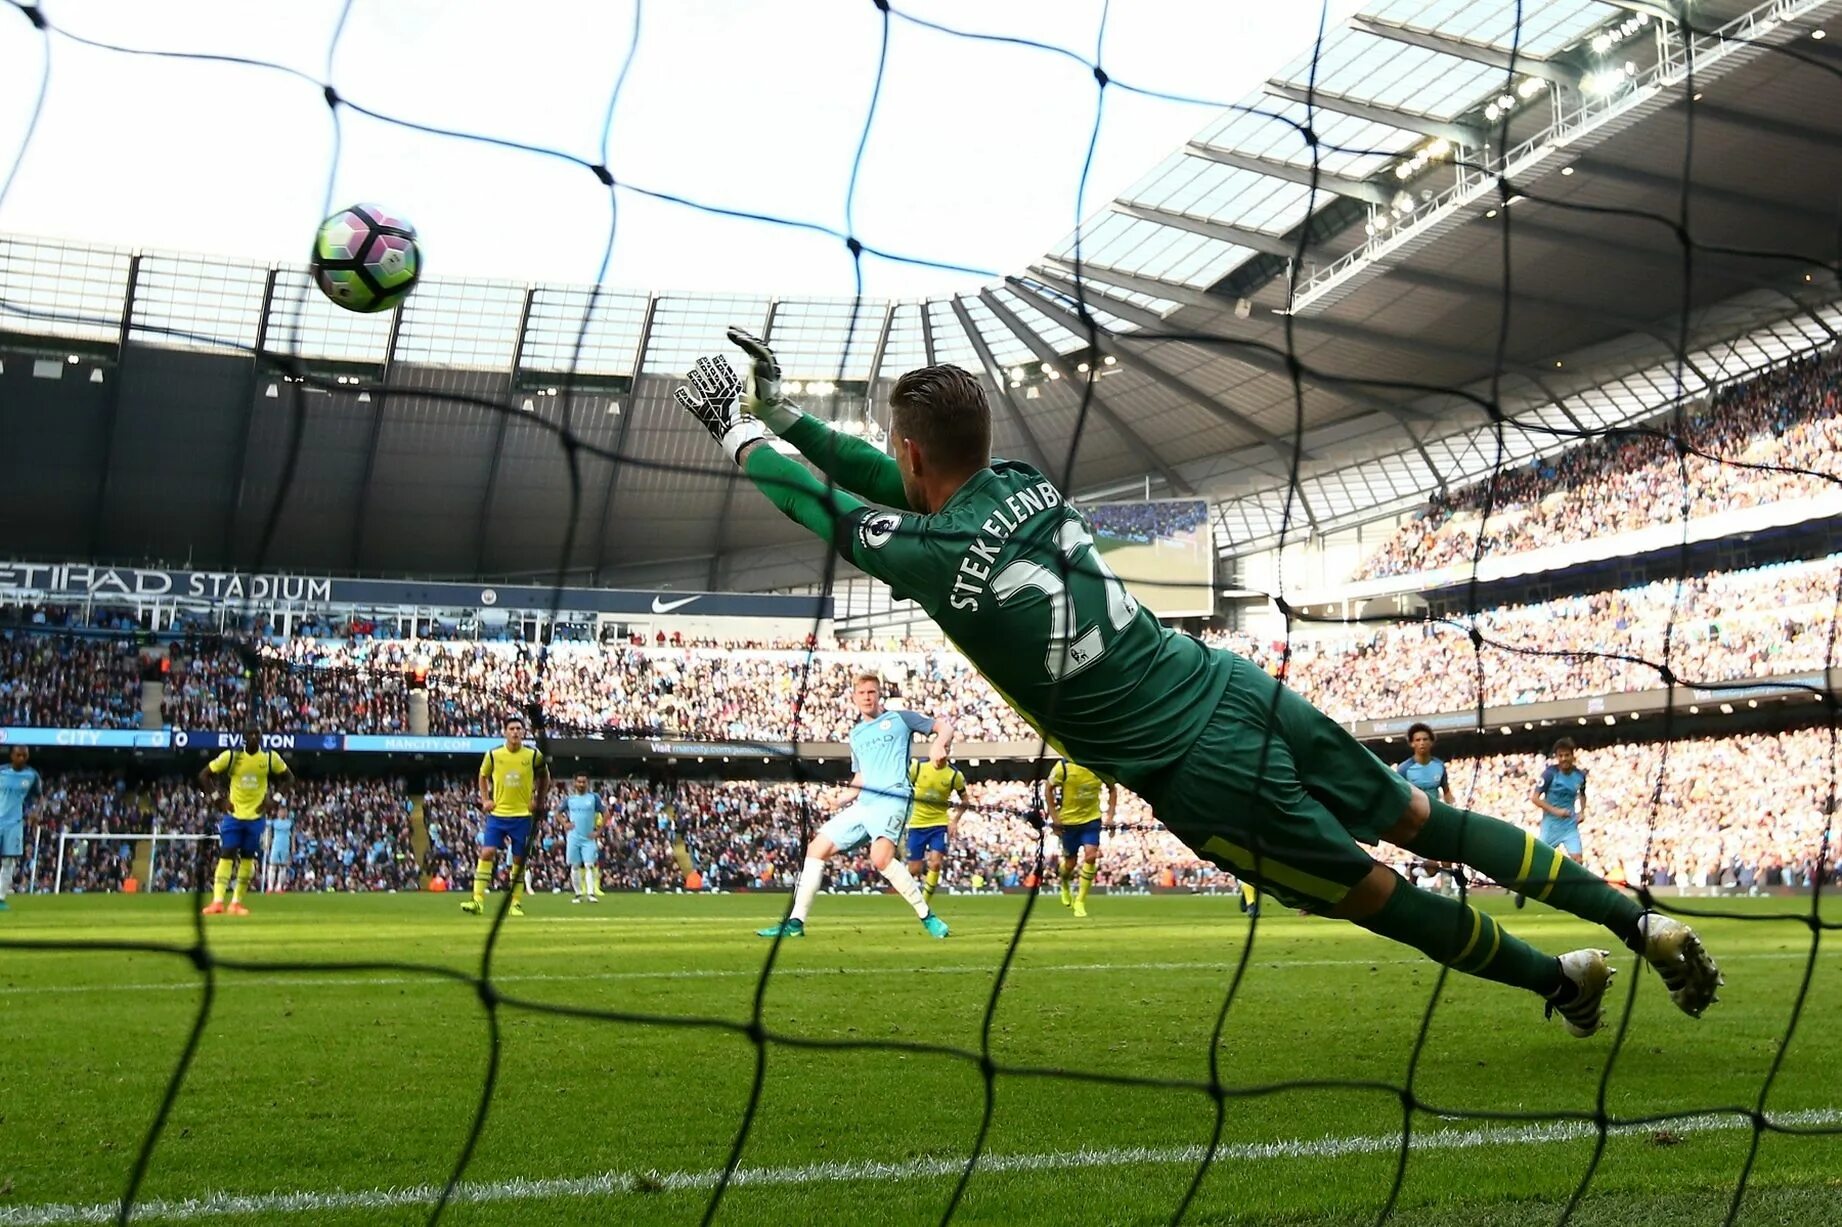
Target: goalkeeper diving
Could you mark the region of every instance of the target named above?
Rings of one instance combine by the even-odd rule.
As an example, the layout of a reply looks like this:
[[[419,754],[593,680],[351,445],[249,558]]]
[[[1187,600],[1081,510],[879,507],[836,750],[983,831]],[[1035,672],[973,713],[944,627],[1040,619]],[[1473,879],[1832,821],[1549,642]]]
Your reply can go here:
[[[1554,957],[1535,949],[1465,902],[1423,890],[1372,858],[1363,845],[1386,841],[1428,860],[1457,862],[1609,930],[1658,971],[1675,1005],[1697,1018],[1714,999],[1720,972],[1691,928],[1640,904],[1517,826],[1430,798],[1365,749],[1348,731],[1250,662],[1162,626],[1106,567],[1083,518],[1048,478],[1028,464],[990,458],[990,409],[981,382],[958,366],[934,365],[905,373],[890,392],[890,456],[805,414],[783,395],[777,361],[764,342],[734,328],[728,334],[750,359],[746,383],[722,357],[700,358],[675,396],[774,506],[829,544],[840,556],[926,610],[952,642],[1062,754],[1147,799],[1159,820],[1198,854],[1294,907],[1345,920],[1419,950],[1445,967],[1534,992],[1576,1037],[1597,1032],[1612,971],[1605,950],[1587,948]],[[768,445],[771,434],[784,439],[829,479],[828,483]]]

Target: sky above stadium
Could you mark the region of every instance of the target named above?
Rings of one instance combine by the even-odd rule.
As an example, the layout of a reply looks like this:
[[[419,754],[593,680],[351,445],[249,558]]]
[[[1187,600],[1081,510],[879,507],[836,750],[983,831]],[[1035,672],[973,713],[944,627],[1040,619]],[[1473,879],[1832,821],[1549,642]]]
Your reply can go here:
[[[603,118],[634,37],[634,7],[577,0],[355,0],[327,68],[341,4],[333,0],[47,0],[41,7],[60,30],[127,47],[255,58],[293,67],[309,79],[232,64],[122,54],[39,33],[10,5],[0,16],[0,171],[20,149],[49,56],[44,112],[0,212],[0,232],[300,263],[325,202],[380,201],[418,224],[430,274],[576,283],[594,280],[611,223],[608,194],[588,169],[553,158],[418,132],[342,110],[338,138],[316,81],[330,79],[351,102],[399,119],[602,159]],[[615,110],[605,160],[620,181],[725,208],[810,221],[843,231],[851,164],[869,107],[884,27],[870,1],[655,0],[640,12],[638,46]],[[1019,270],[1073,233],[1097,90],[1089,69],[1065,57],[997,41],[974,42],[893,20],[885,76],[856,191],[853,233],[887,251],[1002,273]],[[608,284],[648,289],[843,296],[853,291],[851,260],[840,239],[733,219],[621,191]],[[1112,78],[1168,92],[1233,103],[1313,42],[1319,5],[1253,0],[1116,0],[1099,54]],[[1090,218],[1212,118],[1213,110],[1109,91],[1082,212]],[[1093,57],[1102,26],[1100,0],[899,0],[899,10],[964,30],[1039,40]],[[908,298],[971,288],[987,278],[865,258],[865,293]],[[1332,25],[1361,6],[1329,0]]]

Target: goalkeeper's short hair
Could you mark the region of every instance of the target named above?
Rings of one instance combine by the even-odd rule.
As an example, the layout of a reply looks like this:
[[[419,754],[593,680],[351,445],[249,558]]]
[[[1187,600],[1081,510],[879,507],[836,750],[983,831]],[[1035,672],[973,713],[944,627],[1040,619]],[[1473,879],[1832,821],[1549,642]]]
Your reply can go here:
[[[990,411],[984,388],[976,377],[956,365],[938,365],[912,370],[900,377],[890,395],[893,432],[916,443],[931,462],[947,467],[981,468],[990,462]]]

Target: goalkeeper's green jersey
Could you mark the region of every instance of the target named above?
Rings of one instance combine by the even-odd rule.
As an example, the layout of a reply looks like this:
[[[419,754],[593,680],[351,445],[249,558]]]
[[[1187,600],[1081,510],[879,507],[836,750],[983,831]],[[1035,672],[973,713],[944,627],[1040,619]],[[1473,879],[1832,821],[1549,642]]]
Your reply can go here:
[[[1041,472],[1024,463],[1000,460],[973,476],[933,515],[907,511],[894,461],[876,449],[807,417],[784,435],[839,485],[897,510],[872,507],[820,485],[806,470],[763,446],[745,455],[745,470],[775,505],[830,541],[842,556],[923,608],[1004,697],[1065,755],[1113,779],[1141,780],[1178,759],[1209,723],[1228,681],[1231,657],[1165,627],[1137,603],[1102,559],[1084,519]]]

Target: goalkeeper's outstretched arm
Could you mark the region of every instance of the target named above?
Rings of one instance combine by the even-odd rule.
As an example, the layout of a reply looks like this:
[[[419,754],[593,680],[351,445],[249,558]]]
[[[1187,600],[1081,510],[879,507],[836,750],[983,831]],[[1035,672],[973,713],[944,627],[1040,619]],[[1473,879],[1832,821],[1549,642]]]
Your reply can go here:
[[[731,327],[727,334],[750,358],[750,372],[742,384],[741,412],[758,419],[789,443],[839,487],[875,504],[910,511],[899,472],[893,459],[869,443],[840,432],[798,408],[782,394],[779,363],[766,344],[740,328]]]

